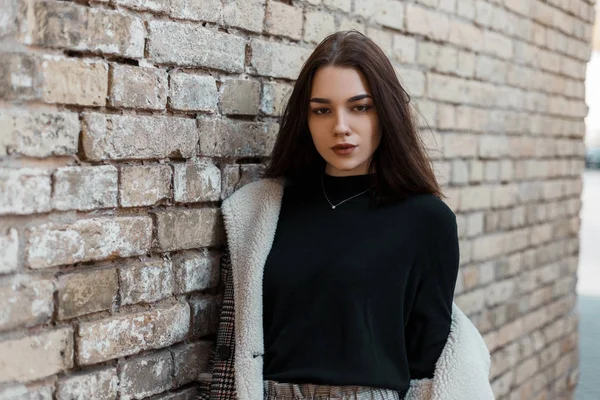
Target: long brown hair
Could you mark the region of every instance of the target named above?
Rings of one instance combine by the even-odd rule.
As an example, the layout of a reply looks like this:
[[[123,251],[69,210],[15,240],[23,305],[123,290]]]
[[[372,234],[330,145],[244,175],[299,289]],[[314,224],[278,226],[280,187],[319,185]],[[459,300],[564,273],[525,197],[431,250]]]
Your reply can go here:
[[[369,38],[356,30],[333,33],[320,43],[304,64],[295,84],[281,120],[279,133],[271,155],[271,160],[263,176],[270,178],[302,179],[312,175],[325,173],[325,161],[316,150],[308,126],[309,104],[313,78],[317,70],[325,66],[348,67],[355,68],[363,73],[371,90],[381,127],[381,141],[372,158],[368,170],[376,176],[374,199],[378,204],[404,199],[414,194],[433,194],[439,197],[443,197],[421,138],[417,131],[411,111],[410,98],[399,82],[394,69],[384,52]]]

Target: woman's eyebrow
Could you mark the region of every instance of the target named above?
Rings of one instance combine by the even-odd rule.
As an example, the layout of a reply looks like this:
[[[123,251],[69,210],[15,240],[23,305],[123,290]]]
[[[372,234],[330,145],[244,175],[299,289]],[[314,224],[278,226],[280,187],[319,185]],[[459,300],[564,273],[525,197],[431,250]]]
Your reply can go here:
[[[371,98],[373,97],[367,94],[361,94],[352,97],[347,100],[347,103],[351,103],[360,100],[367,98]],[[312,98],[311,97],[310,102],[325,104],[330,104],[331,100],[323,98]]]

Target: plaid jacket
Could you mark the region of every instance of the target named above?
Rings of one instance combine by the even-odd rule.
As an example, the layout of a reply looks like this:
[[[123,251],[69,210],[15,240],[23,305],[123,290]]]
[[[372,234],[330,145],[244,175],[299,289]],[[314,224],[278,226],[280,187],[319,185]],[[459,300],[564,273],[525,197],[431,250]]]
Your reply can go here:
[[[262,282],[263,268],[274,238],[283,192],[284,180],[263,179],[243,187],[223,202],[222,209],[227,235],[227,249],[222,260],[222,279],[226,283],[216,342],[210,364],[211,380],[205,385],[201,400],[259,400],[263,398],[263,378],[262,373],[264,348],[262,324]],[[411,380],[410,388],[406,396],[406,400],[489,400],[494,398],[489,381],[490,355],[485,343],[476,328],[457,306],[453,303],[452,320],[449,338],[436,365],[433,379]]]

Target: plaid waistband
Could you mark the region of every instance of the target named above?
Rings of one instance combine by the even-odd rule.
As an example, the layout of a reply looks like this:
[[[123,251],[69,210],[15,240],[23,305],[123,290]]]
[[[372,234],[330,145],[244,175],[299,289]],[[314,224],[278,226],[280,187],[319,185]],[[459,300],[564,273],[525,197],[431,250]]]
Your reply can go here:
[[[405,396],[406,392],[399,392],[394,390],[361,386],[337,386],[313,384],[304,384],[284,383],[268,380],[264,380],[264,400],[367,400],[403,400]]]

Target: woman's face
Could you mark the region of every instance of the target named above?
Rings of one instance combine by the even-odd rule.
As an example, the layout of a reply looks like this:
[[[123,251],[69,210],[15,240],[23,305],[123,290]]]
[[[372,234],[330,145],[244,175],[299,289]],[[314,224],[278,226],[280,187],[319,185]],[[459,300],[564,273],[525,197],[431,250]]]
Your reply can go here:
[[[319,69],[315,74],[311,90],[308,124],[312,139],[317,150],[326,162],[326,174],[334,176],[345,176],[367,174],[370,161],[374,152],[379,145],[381,136],[378,117],[370,90],[365,78],[361,72],[353,68],[327,66]]]

